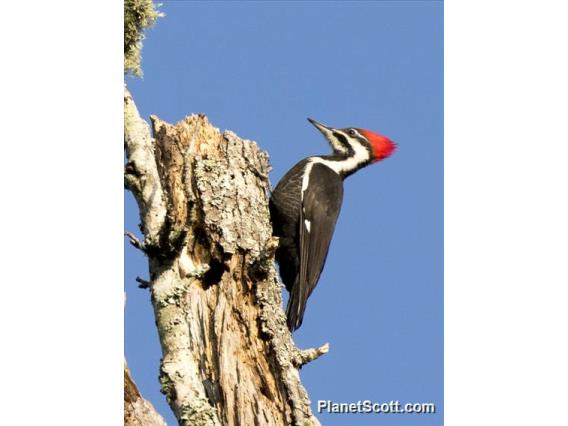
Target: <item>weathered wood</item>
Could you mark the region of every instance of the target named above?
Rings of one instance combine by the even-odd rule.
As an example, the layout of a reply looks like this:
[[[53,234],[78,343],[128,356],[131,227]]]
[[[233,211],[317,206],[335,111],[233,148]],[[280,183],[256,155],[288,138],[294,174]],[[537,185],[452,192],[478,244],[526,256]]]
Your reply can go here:
[[[124,104],[124,126],[125,148],[128,161],[125,167],[125,185],[133,194],[137,201],[140,212],[141,228],[145,238],[145,247],[158,247],[160,232],[164,222],[166,213],[166,207],[156,165],[154,147],[148,124],[140,117],[135,104],[128,90],[125,87]]]
[[[166,423],[150,402],[146,401],[141,395],[136,385],[131,377],[130,372],[125,361],[124,368],[124,426],[166,426]]]
[[[146,144],[143,153],[153,155],[153,161],[146,156],[143,167],[136,161],[136,181],[128,187],[134,191],[141,211],[142,228],[145,232],[144,248],[149,258],[151,295],[163,354],[160,376],[163,391],[181,425],[262,425],[319,424],[311,411],[308,396],[300,381],[298,368],[328,351],[327,346],[301,351],[297,349],[287,328],[281,304],[281,288],[273,264],[277,241],[273,238],[268,208],[269,172],[268,155],[252,141],[242,139],[229,131],[222,133],[210,124],[204,115],[191,115],[173,126],[152,116],[155,143],[152,150]],[[143,196],[142,182],[154,188],[154,197]],[[145,224],[145,220],[153,221],[152,226]],[[140,170],[150,171],[147,177]],[[149,242],[155,246],[148,251]],[[158,215],[151,214],[156,207]]]

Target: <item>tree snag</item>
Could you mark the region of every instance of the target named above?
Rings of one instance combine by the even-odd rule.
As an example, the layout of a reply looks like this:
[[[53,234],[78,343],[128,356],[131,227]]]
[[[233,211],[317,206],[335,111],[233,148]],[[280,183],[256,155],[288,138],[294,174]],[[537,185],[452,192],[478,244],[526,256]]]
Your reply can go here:
[[[130,372],[125,361],[124,368],[124,426],[166,426],[165,421],[155,409],[152,404],[144,399],[141,395],[136,385],[131,377]]]
[[[160,371],[162,390],[181,425],[311,425],[320,423],[312,414],[308,396],[300,381],[298,368],[328,351],[328,346],[301,351],[294,344],[281,307],[281,287],[274,266],[274,253],[278,242],[273,237],[268,207],[269,169],[268,155],[252,141],[242,139],[230,131],[221,132],[210,124],[204,115],[191,115],[173,126],[152,115],[153,140],[146,122],[140,118],[130,94],[125,91],[125,141],[127,157],[125,184],[137,200],[144,240],[132,242],[146,253],[149,263],[149,287],[163,354]]]

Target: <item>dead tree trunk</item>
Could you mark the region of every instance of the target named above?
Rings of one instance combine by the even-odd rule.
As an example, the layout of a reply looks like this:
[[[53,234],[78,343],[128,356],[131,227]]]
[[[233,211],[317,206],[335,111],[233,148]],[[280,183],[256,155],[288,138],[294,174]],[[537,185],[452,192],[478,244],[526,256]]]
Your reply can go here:
[[[164,420],[161,416],[155,409],[152,404],[144,399],[141,395],[131,376],[130,372],[125,361],[124,370],[124,426],[167,426]]]
[[[144,242],[131,237],[133,244],[145,252],[149,262],[149,287],[163,353],[160,374],[162,390],[181,425],[260,425],[319,424],[311,411],[308,396],[300,381],[298,368],[328,351],[327,346],[301,351],[297,349],[286,326],[281,304],[281,288],[274,268],[273,257],[277,242],[273,237],[268,208],[269,172],[268,155],[252,141],[244,140],[229,131],[222,133],[210,124],[204,115],[193,115],[172,126],[152,116],[153,138],[145,121],[140,118],[130,94],[125,92],[125,142],[128,161],[125,170],[125,184],[133,193],[138,203]]]

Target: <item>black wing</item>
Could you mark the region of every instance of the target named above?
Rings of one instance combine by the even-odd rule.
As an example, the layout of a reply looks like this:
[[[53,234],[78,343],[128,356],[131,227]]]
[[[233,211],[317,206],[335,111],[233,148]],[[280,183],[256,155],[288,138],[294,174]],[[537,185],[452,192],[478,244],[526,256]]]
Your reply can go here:
[[[300,213],[299,230],[300,269],[297,281],[293,287],[287,309],[288,325],[292,331],[300,327],[307,301],[318,281],[326,260],[327,254],[341,206],[343,195],[343,183],[339,175],[325,165],[317,163],[312,168],[309,179],[309,184],[303,195],[302,208]]]
[[[276,252],[276,260],[278,261],[280,274],[287,290],[291,291],[299,273],[299,252],[298,248],[299,236],[299,230],[298,226],[301,207],[301,188],[304,169],[308,160],[302,160],[286,173],[286,174],[280,181],[272,193],[269,204],[273,226],[274,235],[279,237],[279,246]]]

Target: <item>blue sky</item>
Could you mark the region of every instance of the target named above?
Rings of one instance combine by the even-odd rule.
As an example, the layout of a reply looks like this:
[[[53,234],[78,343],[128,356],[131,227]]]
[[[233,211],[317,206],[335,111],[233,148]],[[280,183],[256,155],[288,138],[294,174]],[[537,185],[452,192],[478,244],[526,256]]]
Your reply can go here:
[[[305,119],[309,116],[335,127],[363,127],[387,135],[399,145],[393,157],[369,167],[347,179],[343,206],[322,278],[309,301],[303,325],[293,336],[301,348],[330,342],[330,352],[300,371],[315,408],[318,399],[340,402],[372,401],[433,402],[438,406],[437,415],[316,414],[324,425],[442,425],[443,385],[443,2],[164,2],[162,9],[166,15],[147,35],[143,52],[143,79],[126,79],[143,117],[155,114],[172,123],[191,113],[204,112],[215,126],[235,131],[241,137],[254,140],[271,155],[273,186],[294,163],[309,155],[327,153],[329,149],[321,135]],[[125,321],[125,349],[130,368],[143,394],[163,413],[170,424],[176,423],[159,391],[158,374],[160,351],[148,293],[136,287],[135,276],[147,277],[147,264],[139,253],[125,244],[125,285],[128,297]],[[137,208],[129,193],[125,201],[125,229],[137,232]]]

